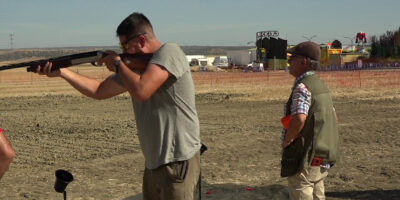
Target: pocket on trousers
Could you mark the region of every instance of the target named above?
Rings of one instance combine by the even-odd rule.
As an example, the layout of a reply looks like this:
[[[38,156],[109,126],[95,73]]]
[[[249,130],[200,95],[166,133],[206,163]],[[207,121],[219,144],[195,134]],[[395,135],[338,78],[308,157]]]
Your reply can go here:
[[[314,182],[319,180],[321,176],[321,167],[317,166],[311,166],[307,168],[307,174],[306,178],[307,177],[309,181]]]
[[[188,172],[189,166],[189,161],[187,160],[183,161],[179,161],[168,164],[167,163],[165,170],[166,168],[167,175],[173,180],[171,181],[179,183],[184,182],[184,181]]]

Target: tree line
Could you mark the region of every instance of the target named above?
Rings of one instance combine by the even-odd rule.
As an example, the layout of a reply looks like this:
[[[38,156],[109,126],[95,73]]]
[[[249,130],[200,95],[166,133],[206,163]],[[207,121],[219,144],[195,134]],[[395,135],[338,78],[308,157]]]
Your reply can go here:
[[[382,57],[380,58],[396,57],[400,57],[400,28],[396,31],[388,31],[384,34],[380,35],[379,38],[376,36],[372,36],[370,40],[371,42],[371,50],[370,57],[377,58]]]

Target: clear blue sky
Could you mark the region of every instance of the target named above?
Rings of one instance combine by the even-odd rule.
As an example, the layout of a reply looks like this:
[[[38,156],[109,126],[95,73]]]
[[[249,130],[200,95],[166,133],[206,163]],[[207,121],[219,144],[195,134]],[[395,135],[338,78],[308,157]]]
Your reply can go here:
[[[311,40],[318,43],[324,43],[338,39],[344,44],[350,43],[350,40],[343,37],[354,37],[358,31],[364,31],[368,37],[374,35],[378,36],[389,30],[397,30],[400,25],[400,0],[394,0],[252,0],[144,0],[140,1],[132,0],[0,0],[0,49],[10,49],[10,34],[14,33],[14,48],[29,48],[79,46],[110,46],[117,45],[118,41],[115,35],[115,31],[120,22],[127,16],[133,12],[142,12],[151,20],[157,36],[161,42],[173,42],[183,45],[245,45],[249,42],[254,42],[257,31],[278,30],[281,38],[288,39],[289,44],[294,44],[306,40],[304,37],[317,36]]]

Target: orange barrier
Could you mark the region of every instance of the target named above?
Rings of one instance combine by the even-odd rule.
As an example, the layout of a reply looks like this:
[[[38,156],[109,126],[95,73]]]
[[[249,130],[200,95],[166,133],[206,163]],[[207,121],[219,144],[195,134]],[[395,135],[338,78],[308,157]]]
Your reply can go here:
[[[280,86],[291,87],[293,83],[294,79],[289,73],[282,71],[265,71],[263,72],[250,72],[246,73],[242,72],[192,72],[193,79],[196,86],[205,86],[216,87],[220,85],[229,85],[234,86],[236,85],[251,86],[258,85],[256,86],[275,87]],[[317,74],[326,84],[329,88],[385,88],[400,87],[400,70],[359,70],[357,71],[318,71]],[[5,71],[0,73],[0,84],[4,87],[7,85],[35,85],[39,83],[51,84],[64,81],[59,78],[49,78],[35,74],[21,71],[17,72]],[[111,74],[106,70],[92,70],[88,71],[78,71],[80,73],[102,80]]]
[[[387,71],[381,70],[372,70],[366,71],[360,70],[358,71],[330,71],[326,72],[318,71],[317,74],[325,83],[329,88],[385,88],[400,87],[400,71],[398,70]],[[294,79],[289,73],[282,71],[271,71],[269,72],[246,73],[240,72],[204,72],[192,73],[193,78],[196,85],[202,85],[207,84],[211,86],[216,86],[219,84],[246,85],[261,85],[267,87],[285,86],[290,87],[292,86]]]

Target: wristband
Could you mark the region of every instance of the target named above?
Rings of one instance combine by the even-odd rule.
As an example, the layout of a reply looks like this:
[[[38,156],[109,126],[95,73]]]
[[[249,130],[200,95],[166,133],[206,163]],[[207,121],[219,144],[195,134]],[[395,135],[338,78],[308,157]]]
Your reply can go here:
[[[119,72],[119,65],[121,61],[122,60],[118,60],[114,62],[114,72],[117,73]]]

